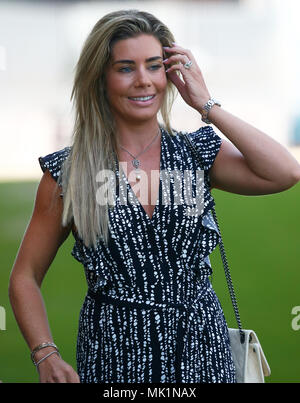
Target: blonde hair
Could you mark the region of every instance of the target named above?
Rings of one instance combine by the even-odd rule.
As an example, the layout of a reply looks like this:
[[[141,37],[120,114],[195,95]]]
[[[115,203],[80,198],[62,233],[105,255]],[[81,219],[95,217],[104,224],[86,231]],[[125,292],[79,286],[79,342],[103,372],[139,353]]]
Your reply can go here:
[[[64,204],[62,219],[62,225],[66,226],[72,219],[76,227],[77,231],[86,246],[95,248],[99,237],[107,244],[109,237],[109,221],[108,212],[109,204],[101,205],[96,200],[97,185],[96,176],[99,171],[106,170],[111,170],[115,172],[115,162],[113,152],[116,148],[115,125],[106,93],[105,76],[105,69],[110,59],[113,46],[116,41],[129,38],[143,34],[150,34],[157,38],[163,46],[169,46],[175,41],[173,35],[166,26],[150,13],[134,10],[123,10],[107,14],[97,22],[84,43],[76,68],[71,100],[74,99],[75,113],[75,118],[71,150],[61,169],[61,180]],[[170,124],[169,117],[175,94],[175,88],[168,79],[166,94],[160,111],[167,133],[173,134]]]

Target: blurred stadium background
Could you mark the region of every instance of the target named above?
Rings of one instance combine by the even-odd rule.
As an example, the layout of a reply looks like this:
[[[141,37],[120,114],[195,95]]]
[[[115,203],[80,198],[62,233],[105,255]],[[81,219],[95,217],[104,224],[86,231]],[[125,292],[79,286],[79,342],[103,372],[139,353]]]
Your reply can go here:
[[[85,38],[97,20],[108,12],[122,8],[136,8],[152,12],[168,25],[175,35],[177,43],[192,50],[198,61],[211,93],[222,102],[223,107],[263,130],[286,147],[300,162],[300,77],[299,25],[300,5],[297,0],[243,0],[151,1],[0,1],[0,220],[1,224],[0,241],[1,258],[0,283],[0,304],[6,311],[5,328],[0,317],[0,381],[5,382],[38,382],[37,373],[30,360],[28,349],[16,324],[8,299],[7,290],[10,271],[32,212],[37,185],[42,175],[37,158],[64,147],[70,143],[73,119],[70,98],[74,68]],[[300,382],[300,331],[292,328],[292,308],[300,305],[299,235],[300,210],[299,206],[300,184],[283,193],[257,197],[248,197],[213,191],[225,245],[239,302],[244,327],[257,331],[273,374],[266,382]],[[71,235],[59,251],[42,286],[54,340],[59,346],[64,359],[75,367],[76,336],[79,312],[86,290],[83,268],[70,254],[73,244]],[[213,285],[220,299],[230,326],[235,326],[218,249],[211,258],[214,269]],[[175,128],[192,131],[202,125],[201,118],[178,97],[173,108],[172,123]]]

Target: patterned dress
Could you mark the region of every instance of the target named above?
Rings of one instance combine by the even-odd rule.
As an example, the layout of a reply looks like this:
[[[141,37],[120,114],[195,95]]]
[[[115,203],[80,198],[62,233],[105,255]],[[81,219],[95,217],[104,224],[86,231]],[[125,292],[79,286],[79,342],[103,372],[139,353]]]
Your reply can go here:
[[[187,214],[191,206],[184,202],[178,203],[178,182],[170,174],[168,183],[160,176],[159,195],[151,220],[135,195],[123,171],[116,162],[116,175],[119,180],[116,195],[116,204],[109,212],[110,241],[107,246],[99,239],[96,249],[86,247],[76,232],[72,230],[75,242],[71,255],[84,266],[88,290],[80,312],[77,348],[77,369],[82,383],[206,383],[235,382],[235,371],[229,342],[228,329],[220,303],[208,279],[212,272],[209,256],[219,242],[219,233],[210,211],[215,202],[210,192],[209,171],[220,148],[221,139],[209,125],[188,134],[200,153],[204,172],[203,208],[200,214]],[[161,127],[161,144],[160,173],[174,171],[182,173],[186,170],[192,172],[190,189],[195,197],[197,180],[196,171],[201,169],[180,132],[172,136]],[[58,179],[62,162],[69,156],[70,146],[39,159],[42,170],[49,169],[54,179]],[[128,196],[128,203],[121,202],[123,195]]]

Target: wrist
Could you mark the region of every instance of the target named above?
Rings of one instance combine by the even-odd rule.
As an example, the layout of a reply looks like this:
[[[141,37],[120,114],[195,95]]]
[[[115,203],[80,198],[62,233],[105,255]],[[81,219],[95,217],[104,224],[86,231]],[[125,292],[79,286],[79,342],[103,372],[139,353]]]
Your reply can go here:
[[[37,361],[35,365],[37,370],[39,371],[41,369],[39,368],[46,367],[50,368],[57,365],[57,360],[61,360],[61,357],[58,351],[54,350],[46,354],[38,361]]]
[[[53,347],[46,347],[42,349],[35,353],[34,358],[34,362],[36,363],[48,354],[54,351],[58,352],[59,351],[55,348]],[[53,354],[53,356],[58,356],[55,354]]]
[[[44,342],[35,347],[31,352],[31,359],[34,365],[37,367],[39,363],[51,356],[55,354],[56,355],[60,356],[60,355],[59,351],[56,345],[51,341],[49,342]]]
[[[205,113],[204,105],[212,98],[209,94],[203,98],[198,100],[197,105],[195,108],[202,116],[204,112]]]
[[[201,107],[199,112],[201,113],[202,117],[202,121],[206,123],[206,124],[210,124],[211,122],[209,118],[209,115],[212,108],[215,108],[215,106],[221,107],[221,106],[220,102],[213,98],[211,98]]]

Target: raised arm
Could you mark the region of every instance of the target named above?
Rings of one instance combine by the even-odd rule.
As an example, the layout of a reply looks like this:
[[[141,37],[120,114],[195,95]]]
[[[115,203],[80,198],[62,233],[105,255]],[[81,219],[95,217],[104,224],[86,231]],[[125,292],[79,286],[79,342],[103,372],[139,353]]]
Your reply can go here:
[[[40,290],[43,279],[61,245],[67,238],[71,230],[71,225],[62,228],[61,221],[63,202],[59,195],[59,189],[47,169],[40,182],[37,192],[33,214],[24,236],[11,272],[9,287],[9,297],[17,322],[30,350],[45,342],[53,342],[49,326],[43,299]],[[79,382],[79,378],[76,372],[56,354],[53,354],[39,364],[38,369],[40,377],[40,382]],[[35,356],[36,362],[55,349],[50,346],[37,352]]]
[[[247,195],[258,195],[281,192],[291,187],[300,181],[300,166],[296,159],[280,144],[266,134],[231,114],[218,106],[214,105],[210,111],[208,118],[230,141],[224,139],[210,172],[211,186],[225,191]],[[203,115],[203,107],[211,97],[207,88],[201,71],[191,51],[174,44],[171,48],[164,48],[168,58],[163,61],[169,67],[165,72],[176,87],[187,104]],[[181,77],[176,73],[181,72]]]
[[[300,166],[296,159],[283,146],[266,134],[221,108],[214,106],[209,114],[209,118],[231,142],[223,140],[219,151],[210,172],[211,186],[223,190],[233,193],[245,195],[261,195],[281,192],[290,188],[300,181]]]

